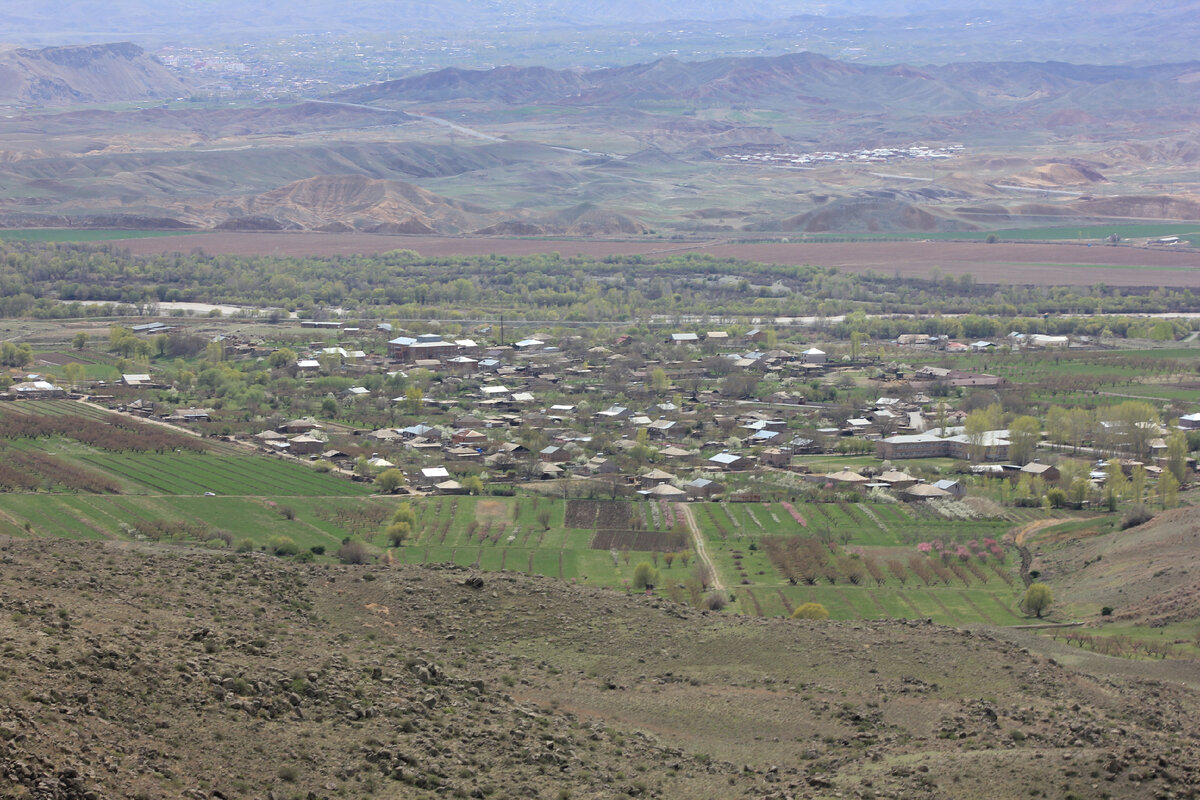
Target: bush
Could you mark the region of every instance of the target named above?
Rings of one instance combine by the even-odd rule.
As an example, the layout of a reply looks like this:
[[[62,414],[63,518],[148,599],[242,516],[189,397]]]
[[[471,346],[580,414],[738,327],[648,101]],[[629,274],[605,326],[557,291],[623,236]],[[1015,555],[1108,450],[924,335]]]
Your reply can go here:
[[[371,555],[369,549],[365,543],[360,540],[354,539],[350,539],[340,546],[337,553],[338,558],[345,564],[355,564],[359,565],[368,563],[371,559]]]
[[[317,556],[323,555],[326,551],[325,545],[315,545],[310,548],[310,552]]]
[[[410,523],[403,521],[397,521],[388,526],[386,530],[386,534],[389,544],[394,547],[401,547],[411,534],[412,527]]]
[[[256,548],[254,541],[249,538],[244,538],[239,541],[236,550],[237,553],[251,552],[255,550]]]
[[[791,619],[820,620],[824,620],[829,618],[829,612],[822,604],[814,602],[807,602],[795,608],[791,615]]]
[[[721,611],[728,605],[729,601],[728,597],[724,593],[714,591],[705,596],[703,603],[704,608],[713,611]]]
[[[1101,610],[1100,614],[1107,617],[1112,615],[1114,610],[1112,606],[1104,606]]]
[[[659,578],[659,572],[650,562],[641,562],[635,567],[633,577],[633,586],[638,589],[653,589],[658,584]]]
[[[268,543],[268,549],[274,554],[278,556],[291,556],[299,553],[299,548],[291,538],[286,536],[275,536],[270,539]]]
[[[1033,614],[1040,619],[1053,602],[1053,595],[1049,586],[1043,583],[1032,583],[1026,591],[1021,603],[1021,607],[1026,613]]]
[[[1153,518],[1153,513],[1148,510],[1144,505],[1139,504],[1130,508],[1123,514],[1120,525],[1120,529],[1124,530],[1141,525],[1149,521]]]
[[[403,472],[396,468],[389,468],[380,473],[375,479],[375,483],[379,490],[386,493],[393,493],[405,484],[405,478]]]

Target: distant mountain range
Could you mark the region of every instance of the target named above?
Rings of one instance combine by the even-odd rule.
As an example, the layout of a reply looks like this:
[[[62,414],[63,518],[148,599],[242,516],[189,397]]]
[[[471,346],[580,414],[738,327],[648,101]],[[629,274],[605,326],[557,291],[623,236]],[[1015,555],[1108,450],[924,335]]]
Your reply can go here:
[[[1127,120],[1146,122],[1161,119],[1173,124],[1200,119],[1200,62],[1142,66],[1092,66],[1057,63],[961,63],[942,66],[876,66],[839,61],[809,52],[770,58],[725,58],[689,63],[670,58],[626,67],[597,70],[552,70],[541,67],[503,67],[491,70],[445,69],[413,77],[343,91],[333,96],[336,100],[361,104],[396,102],[439,103],[462,100],[504,105],[536,104],[581,107],[643,108],[648,104],[668,102],[685,104],[693,108],[740,107],[812,113],[829,122],[872,117],[939,119],[952,128],[971,123],[978,114],[990,114],[993,127],[1049,126],[1066,128]]]

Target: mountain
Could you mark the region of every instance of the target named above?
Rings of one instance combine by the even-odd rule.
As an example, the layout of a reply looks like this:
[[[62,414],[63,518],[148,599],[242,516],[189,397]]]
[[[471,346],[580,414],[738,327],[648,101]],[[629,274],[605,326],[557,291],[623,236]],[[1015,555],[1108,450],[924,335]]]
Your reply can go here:
[[[12,48],[0,51],[0,103],[36,106],[61,106],[77,104],[95,104],[175,97],[188,94],[190,90],[164,66],[135,44],[121,43],[44,48],[39,50]]]

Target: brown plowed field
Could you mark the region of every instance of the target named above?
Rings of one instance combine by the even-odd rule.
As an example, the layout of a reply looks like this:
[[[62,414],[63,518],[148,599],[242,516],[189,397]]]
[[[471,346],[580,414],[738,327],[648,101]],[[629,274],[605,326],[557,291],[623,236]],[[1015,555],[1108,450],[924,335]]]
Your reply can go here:
[[[579,254],[595,257],[636,254],[651,257],[696,252],[769,263],[812,264],[853,272],[870,270],[907,277],[927,276],[935,270],[950,276],[971,275],[980,283],[1043,285],[1167,286],[1200,288],[1200,254],[1196,251],[1062,243],[896,242],[731,244],[720,240],[696,242],[506,239],[502,238],[389,236],[364,234],[273,233],[206,233],[122,241],[117,245],[139,255],[203,250],[206,254],[320,256],[380,253],[397,249],[411,249],[430,257],[486,254],[521,255],[556,252],[568,257]]]

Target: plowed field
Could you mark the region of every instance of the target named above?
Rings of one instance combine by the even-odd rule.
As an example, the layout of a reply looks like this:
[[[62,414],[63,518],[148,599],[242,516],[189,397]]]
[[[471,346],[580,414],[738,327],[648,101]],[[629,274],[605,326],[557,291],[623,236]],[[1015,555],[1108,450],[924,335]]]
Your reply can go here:
[[[1200,288],[1200,253],[1191,250],[1061,243],[1002,243],[921,241],[826,243],[727,243],[721,240],[697,242],[568,240],[394,236],[361,234],[279,233],[207,233],[124,241],[120,244],[136,254],[188,252],[198,248],[209,254],[301,256],[368,254],[408,248],[432,257],[491,254],[520,255],[555,252],[568,256],[579,254],[596,257],[636,254],[651,257],[696,252],[769,263],[812,264],[854,272],[870,270],[907,277],[929,276],[936,270],[948,276],[971,275],[979,283],[1047,285],[1171,286]]]

